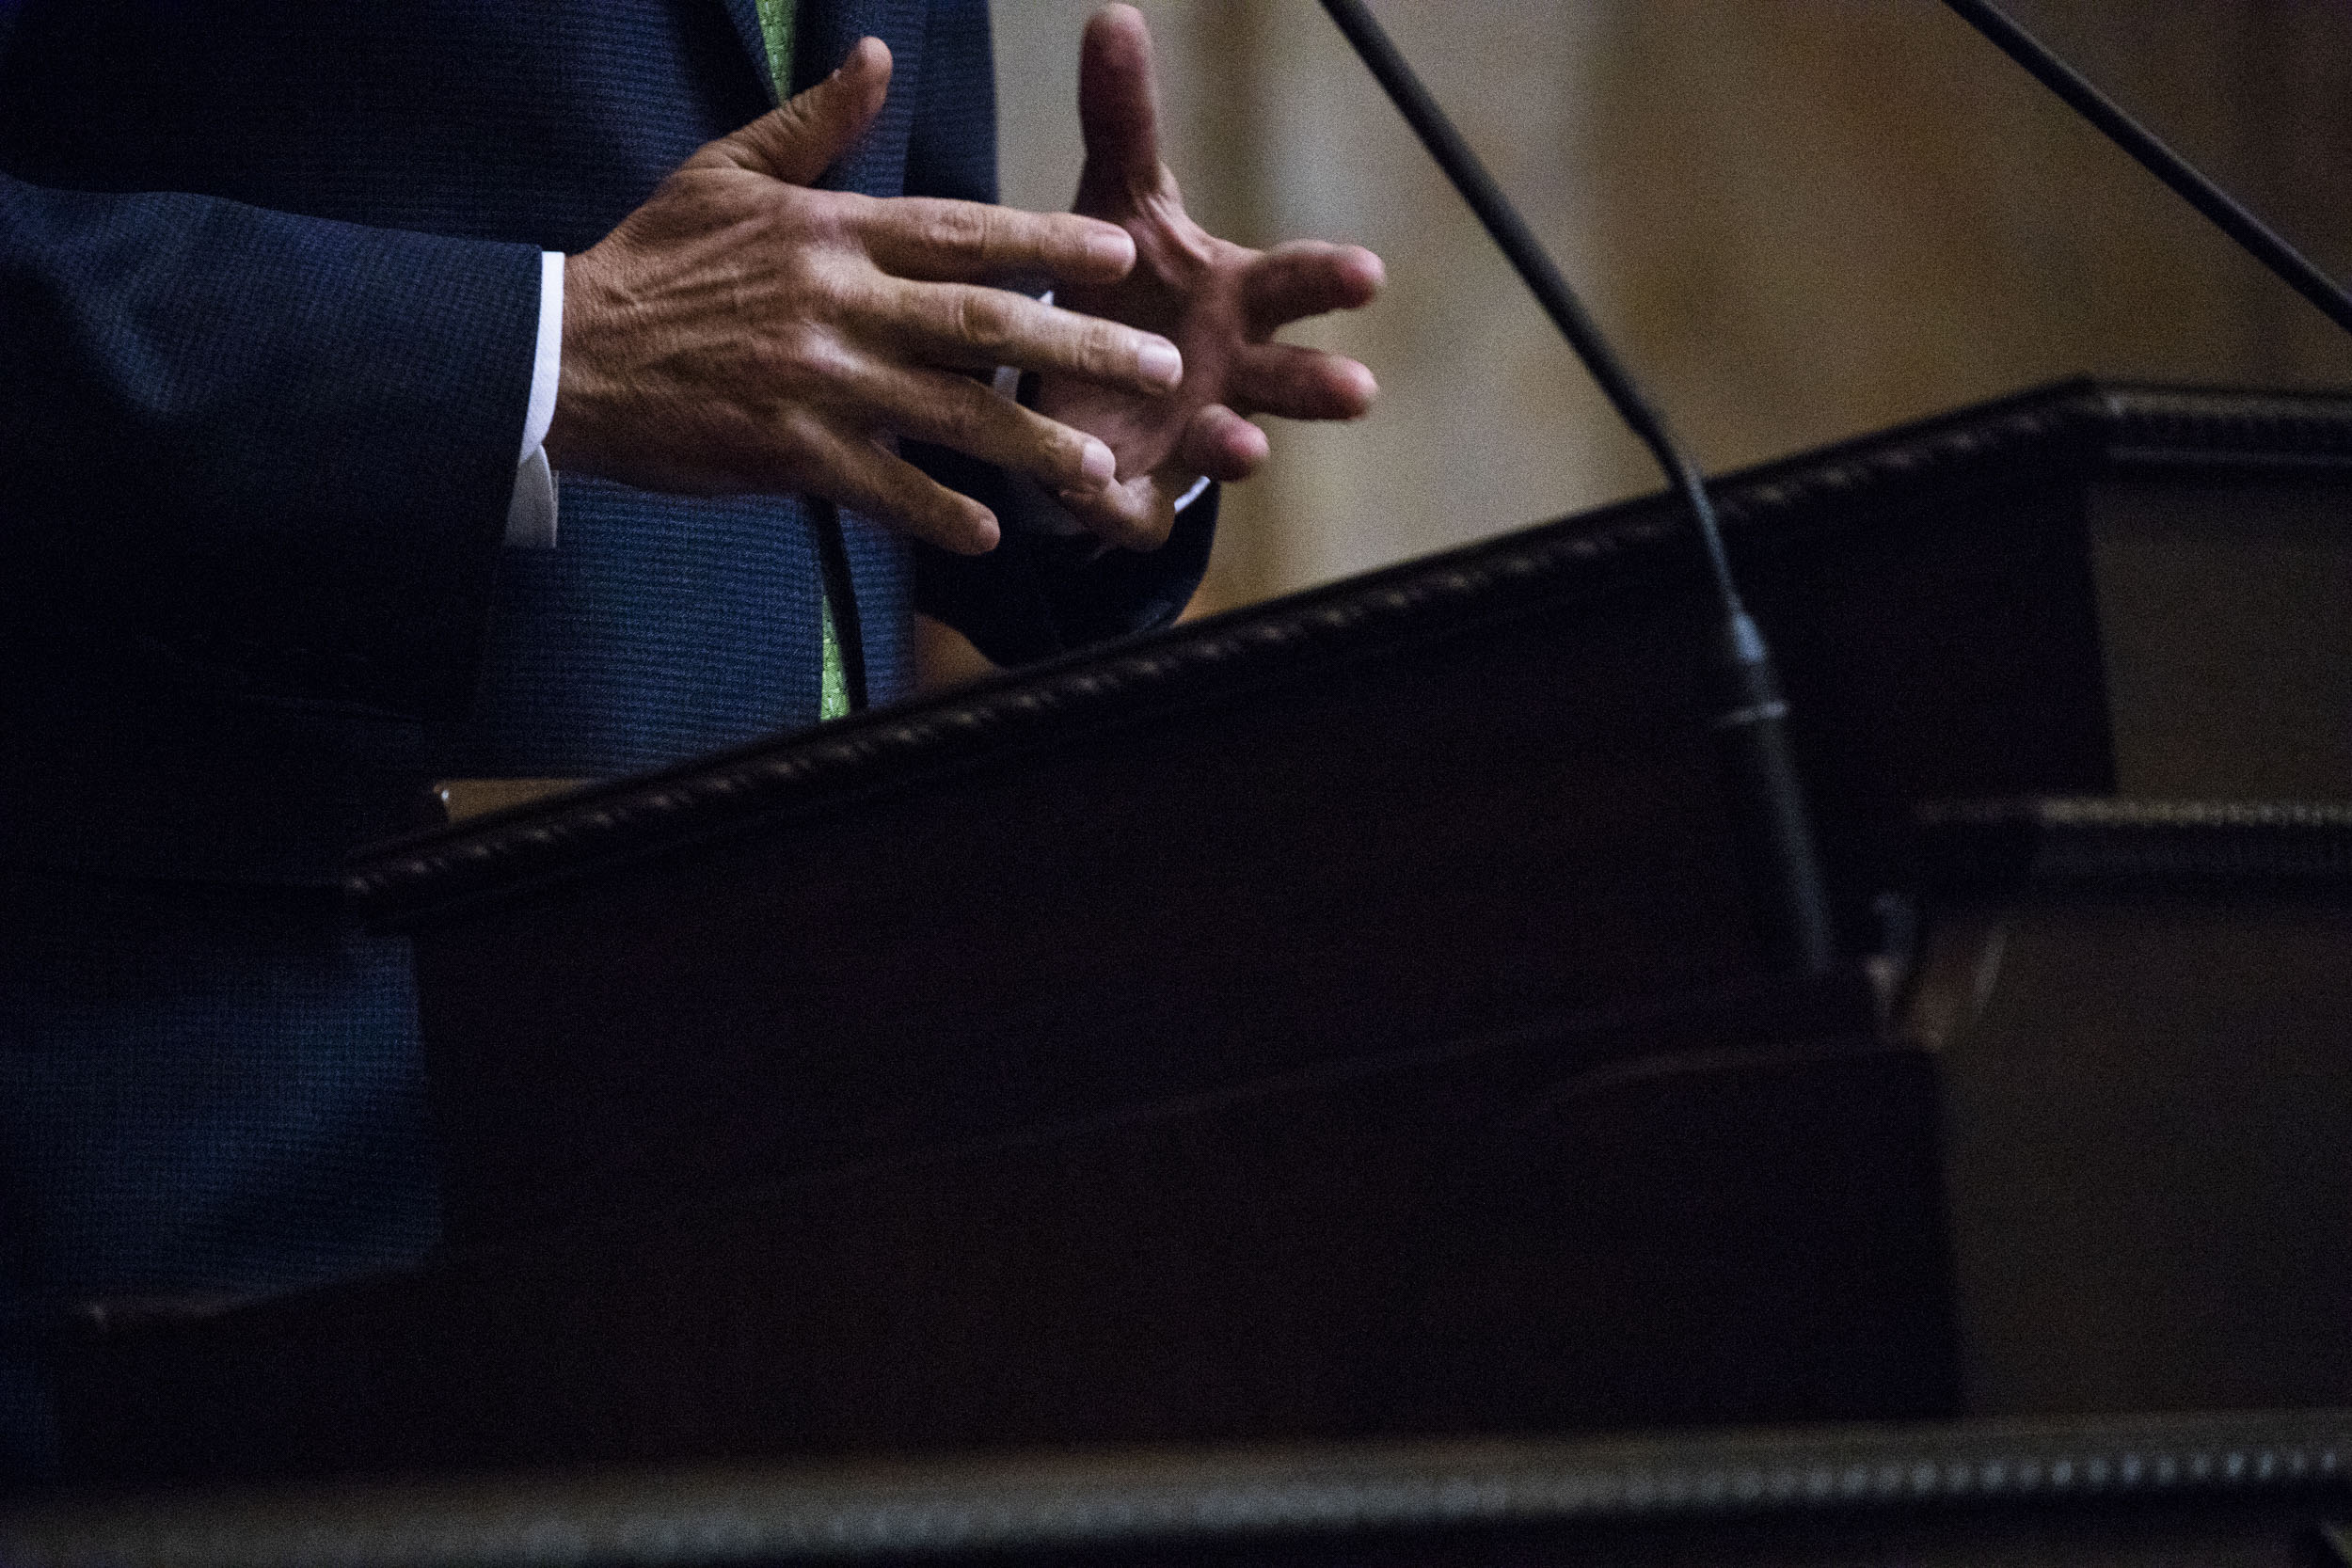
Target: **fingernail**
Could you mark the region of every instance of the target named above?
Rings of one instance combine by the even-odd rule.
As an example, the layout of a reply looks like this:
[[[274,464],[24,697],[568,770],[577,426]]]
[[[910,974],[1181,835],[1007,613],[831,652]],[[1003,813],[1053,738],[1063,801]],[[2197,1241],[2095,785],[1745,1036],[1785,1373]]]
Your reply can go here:
[[[1140,348],[1137,356],[1138,370],[1145,379],[1171,388],[1181,380],[1183,372],[1183,357],[1173,344],[1160,339],[1148,339]]]
[[[1133,240],[1122,231],[1115,232],[1096,231],[1089,235],[1085,244],[1085,250],[1089,261],[1107,269],[1123,269],[1133,263]]]
[[[1100,440],[1089,439],[1082,453],[1081,471],[1086,478],[1098,485],[1109,483],[1116,475],[1116,459],[1110,449]]]

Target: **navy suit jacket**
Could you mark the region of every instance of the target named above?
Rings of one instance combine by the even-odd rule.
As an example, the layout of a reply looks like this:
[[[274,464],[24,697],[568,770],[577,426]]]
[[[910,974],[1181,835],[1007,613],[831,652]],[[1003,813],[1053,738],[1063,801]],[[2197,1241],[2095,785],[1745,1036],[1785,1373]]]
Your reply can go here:
[[[322,882],[354,846],[403,830],[435,775],[611,775],[813,721],[818,711],[819,552],[828,515],[791,498],[688,499],[564,479],[559,549],[501,548],[532,365],[542,248],[575,252],[597,240],[697,146],[762,114],[773,101],[753,0],[0,0],[0,1486],[48,1463],[52,1440],[40,1326],[59,1304],[90,1295],[268,1291],[411,1259],[433,1241],[437,1215],[405,944],[349,926]],[[1197,503],[1166,550],[1143,556],[1025,534],[1002,475],[930,455],[1014,525],[995,553],[971,561],[919,550],[853,515],[838,520],[870,694],[882,702],[903,689],[910,607],[937,612],[1002,661],[1028,660],[1171,618],[1200,576],[1214,518]],[[872,194],[993,198],[993,117],[985,0],[800,0],[796,77],[814,81],[870,32],[897,56],[889,107],[829,181]]]
[[[354,846],[406,827],[420,783],[443,775],[603,775],[653,766],[816,719],[820,511],[792,498],[675,499],[566,477],[555,552],[501,549],[532,360],[540,251],[585,249],[694,150],[773,104],[752,0],[0,0],[0,862],[239,880],[317,881]],[[909,610],[938,613],[1002,662],[1023,662],[1172,619],[1204,568],[1215,507],[1195,505],[1165,550],[1137,555],[1024,533],[1001,474],[931,454],[940,470],[1007,515],[1008,543],[977,561],[915,547],[854,515],[840,520],[870,694],[885,702],[905,689]],[[872,194],[994,198],[993,101],[986,0],[801,0],[795,82],[821,77],[866,33],[885,39],[897,61],[888,107],[826,182]]]

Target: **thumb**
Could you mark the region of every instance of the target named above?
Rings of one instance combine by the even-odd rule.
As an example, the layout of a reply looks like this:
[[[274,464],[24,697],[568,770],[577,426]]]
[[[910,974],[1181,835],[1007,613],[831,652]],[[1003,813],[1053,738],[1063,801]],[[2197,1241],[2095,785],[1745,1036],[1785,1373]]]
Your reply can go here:
[[[798,185],[813,184],[856,140],[881,110],[885,99],[894,65],[888,47],[880,39],[869,37],[861,40],[834,73],[754,122],[710,145],[694,161],[707,158]]]

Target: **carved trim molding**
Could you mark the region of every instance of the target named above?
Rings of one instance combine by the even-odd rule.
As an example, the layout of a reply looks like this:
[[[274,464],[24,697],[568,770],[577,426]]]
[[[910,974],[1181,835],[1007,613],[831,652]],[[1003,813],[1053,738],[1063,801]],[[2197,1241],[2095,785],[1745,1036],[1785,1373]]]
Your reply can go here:
[[[2341,897],[2352,894],[2352,802],[2152,801],[2107,798],[2044,798],[2027,800],[1930,803],[1918,813],[1926,883],[1933,891],[1978,895],[2146,894],[2302,893]]]
[[[811,810],[905,774],[964,763],[1054,731],[1185,699],[1378,640],[1447,629],[1528,604],[1597,591],[1637,565],[1671,573],[1683,525],[1669,497],[1658,494],[1013,673],[930,702],[886,709],[482,819],[464,827],[394,844],[358,859],[344,884],[354,901],[382,919],[776,816]],[[2029,468],[2117,469],[2190,462],[2225,468],[2352,467],[2352,397],[2116,387],[2077,380],[1732,475],[1713,484],[1724,522],[1737,535],[1958,482]]]
[[[802,1467],[783,1463],[475,1481],[420,1481],[50,1505],[0,1519],[0,1552],[23,1563],[347,1564],[825,1562],[926,1556],[1184,1548],[1210,1551],[1281,1540],[1295,1551],[1383,1532],[1585,1526],[1604,1522],[1850,1518],[1919,1512],[2340,1497],[2352,1472],[2352,1412],[2106,1417],[1565,1441],[1499,1439],[1120,1454],[1013,1455]]]

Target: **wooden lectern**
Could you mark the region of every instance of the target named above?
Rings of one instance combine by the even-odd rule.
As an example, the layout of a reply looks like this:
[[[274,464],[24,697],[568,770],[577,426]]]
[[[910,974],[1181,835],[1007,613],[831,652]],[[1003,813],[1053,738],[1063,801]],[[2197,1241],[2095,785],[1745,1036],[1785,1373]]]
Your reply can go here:
[[[85,1347],[75,1440],[89,1474],[167,1476],[1120,1442],[1545,1433],[1594,1427],[2352,1403],[2352,1150],[2335,1113],[2351,1090],[2352,776],[2352,400],[2067,384],[1750,471],[1716,486],[1743,582],[1779,653],[1851,968],[1818,981],[1766,973],[1698,701],[1708,601],[1679,513],[1640,500],[387,848],[355,869],[354,895],[414,935],[447,1178],[449,1245],[425,1270],[185,1320],[111,1320]]]

